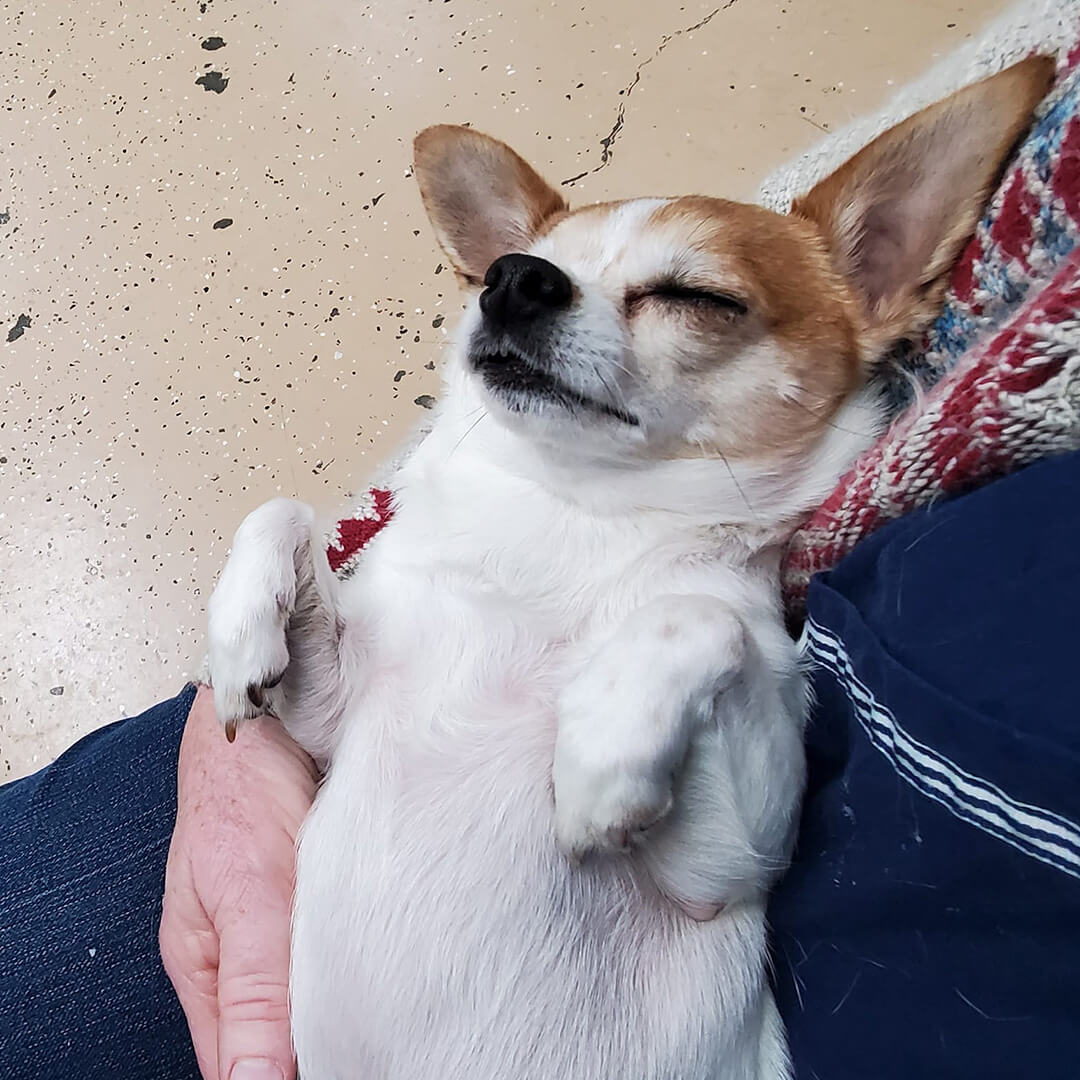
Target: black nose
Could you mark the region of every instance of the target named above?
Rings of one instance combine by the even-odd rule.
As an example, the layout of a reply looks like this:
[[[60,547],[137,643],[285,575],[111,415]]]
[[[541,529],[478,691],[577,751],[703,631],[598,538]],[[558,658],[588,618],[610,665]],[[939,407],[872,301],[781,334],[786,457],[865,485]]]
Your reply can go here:
[[[558,267],[544,259],[524,254],[511,254],[500,257],[491,264],[484,278],[485,289],[479,299],[481,310],[488,320],[501,327],[528,322],[568,306],[572,297],[571,281]]]

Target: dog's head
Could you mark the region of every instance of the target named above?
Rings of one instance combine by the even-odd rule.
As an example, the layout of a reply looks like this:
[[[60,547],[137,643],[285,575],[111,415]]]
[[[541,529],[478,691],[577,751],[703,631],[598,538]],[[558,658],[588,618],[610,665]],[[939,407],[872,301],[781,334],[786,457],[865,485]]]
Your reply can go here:
[[[537,442],[621,461],[699,458],[789,458],[809,451],[866,378],[870,366],[894,341],[920,333],[936,312],[945,278],[976,221],[1004,161],[1048,86],[1053,64],[1036,57],[959,93],[884,133],[782,215],[754,206],[706,197],[642,199],[569,209],[562,196],[506,145],[464,127],[431,127],[415,139],[415,164],[424,203],[446,255],[473,296],[464,325],[460,359],[492,415]]]

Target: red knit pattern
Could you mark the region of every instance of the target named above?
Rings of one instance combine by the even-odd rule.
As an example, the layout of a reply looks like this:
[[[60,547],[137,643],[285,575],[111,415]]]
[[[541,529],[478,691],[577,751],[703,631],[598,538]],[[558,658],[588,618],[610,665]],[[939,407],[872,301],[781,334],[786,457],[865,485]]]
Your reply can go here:
[[[371,489],[353,516],[339,521],[334,534],[330,539],[327,549],[327,556],[333,573],[344,576],[350,572],[358,557],[374,537],[393,517],[392,493],[385,489]]]

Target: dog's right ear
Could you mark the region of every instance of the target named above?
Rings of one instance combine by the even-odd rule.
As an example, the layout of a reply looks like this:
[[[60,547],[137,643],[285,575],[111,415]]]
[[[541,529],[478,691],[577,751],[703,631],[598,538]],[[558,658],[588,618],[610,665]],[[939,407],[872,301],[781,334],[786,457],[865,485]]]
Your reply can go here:
[[[545,220],[566,209],[566,202],[518,154],[497,140],[464,127],[441,125],[423,130],[414,141],[414,163],[423,203],[442,247],[458,274],[472,285],[480,285],[489,266],[501,255],[525,252]]]

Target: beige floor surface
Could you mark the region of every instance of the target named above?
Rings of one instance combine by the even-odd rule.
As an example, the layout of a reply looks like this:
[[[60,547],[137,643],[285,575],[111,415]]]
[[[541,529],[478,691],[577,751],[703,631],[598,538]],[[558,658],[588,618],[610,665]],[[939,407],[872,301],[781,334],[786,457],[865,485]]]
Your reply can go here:
[[[205,602],[235,525],[247,510],[276,493],[295,494],[328,511],[346,500],[421,414],[417,399],[438,392],[438,374],[430,369],[459,305],[424,221],[409,173],[411,136],[432,121],[469,122],[508,140],[582,202],[617,196],[697,191],[749,198],[765,170],[865,110],[987,21],[1002,0],[708,0],[700,2],[420,0],[357,3],[321,0],[10,0],[3,7],[0,207],[0,427],[0,782],[33,770],[90,729],[174,694],[201,660]]]

